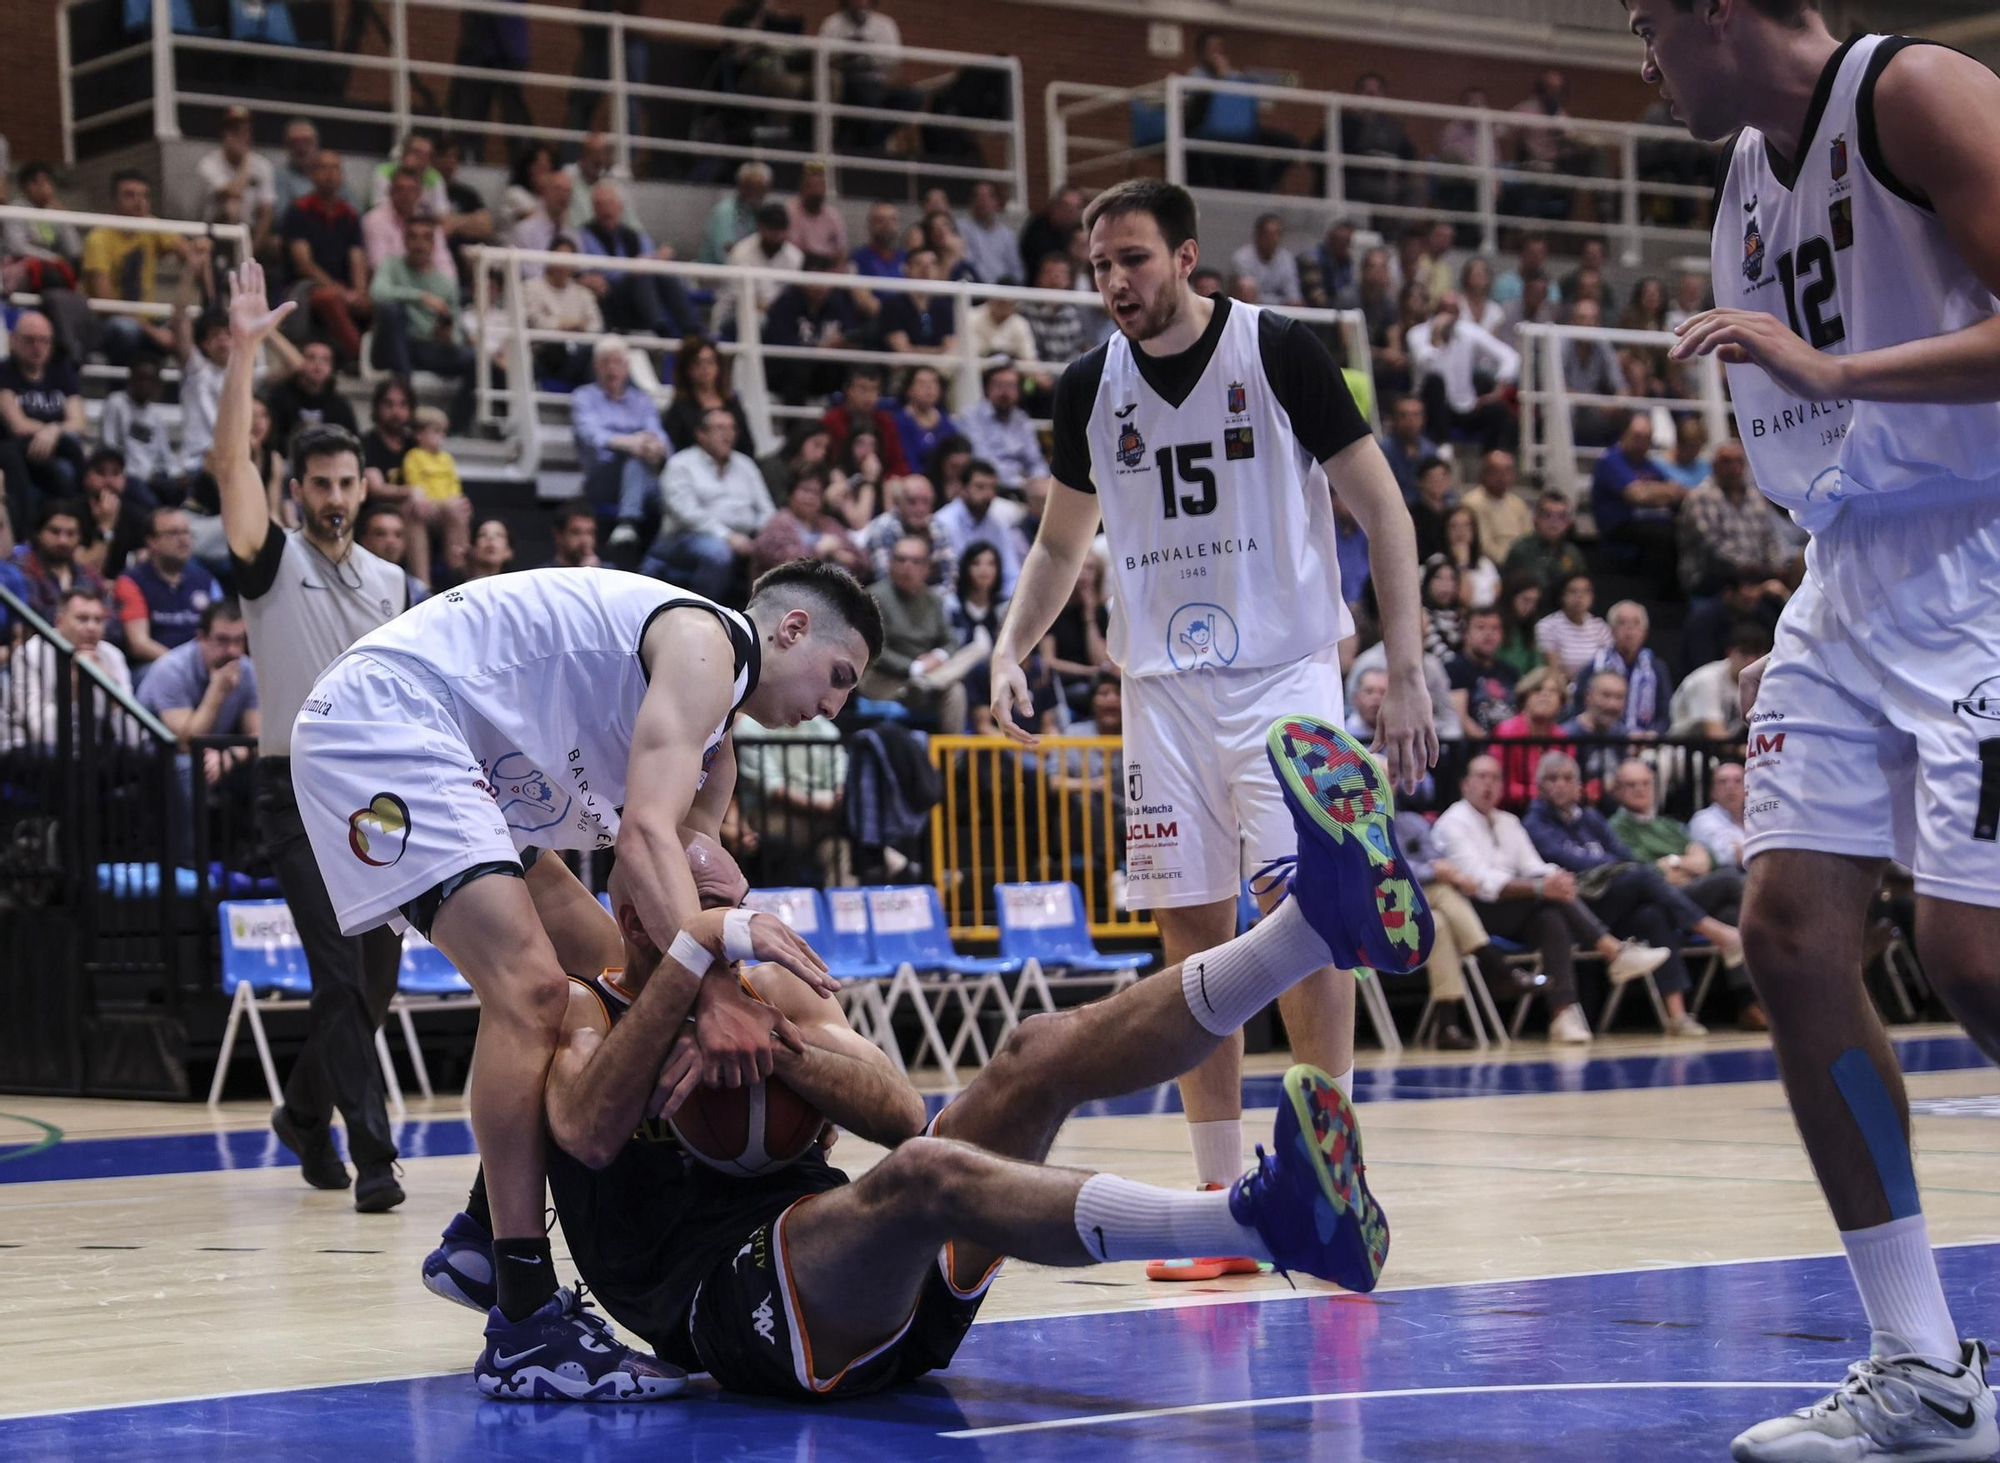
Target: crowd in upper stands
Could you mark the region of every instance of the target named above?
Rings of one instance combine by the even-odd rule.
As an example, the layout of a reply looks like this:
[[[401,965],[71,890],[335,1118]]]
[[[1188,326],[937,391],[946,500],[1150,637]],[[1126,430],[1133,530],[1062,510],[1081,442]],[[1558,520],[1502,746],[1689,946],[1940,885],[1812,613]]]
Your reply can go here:
[[[357,539],[408,573],[413,597],[525,564],[616,564],[739,604],[757,572],[800,555],[838,561],[872,585],[889,643],[860,691],[864,712],[943,731],[991,730],[984,665],[1050,492],[1046,423],[1059,371],[1110,333],[1087,264],[1080,189],[1065,187],[1024,217],[993,181],[925,190],[916,209],[877,201],[852,239],[824,162],[806,162],[784,195],[767,163],[746,161],[690,237],[658,242],[637,217],[606,138],[592,132],[566,162],[550,144],[528,144],[492,197],[465,182],[459,141],[416,132],[358,181],[307,119],[290,121],[277,159],[256,151],[250,113],[233,107],[197,169],[205,220],[240,224],[294,314],[263,362],[253,442],[276,516],[287,515],[285,446],[300,425],[334,421],[360,435],[369,494]],[[1799,568],[1803,537],[1753,489],[1740,443],[1712,440],[1692,382],[1660,349],[1580,340],[1560,347],[1559,368],[1570,392],[1651,401],[1644,411],[1595,403],[1573,409],[1573,440],[1601,448],[1585,503],[1516,482],[1524,323],[1670,328],[1706,303],[1702,275],[1625,277],[1596,236],[1559,264],[1535,220],[1573,217],[1603,159],[1565,119],[1563,78],[1550,70],[1515,110],[1553,120],[1496,133],[1504,165],[1553,180],[1508,182],[1510,261],[1466,250],[1470,181],[1383,166],[1423,159],[1394,113],[1343,109],[1344,208],[1302,245],[1279,213],[1260,215],[1243,241],[1208,240],[1196,288],[1251,303],[1359,311],[1369,356],[1345,362],[1380,410],[1383,449],[1411,507],[1422,564],[1426,673],[1441,734],[1462,750],[1433,798],[1491,819],[1527,812],[1523,839],[1498,831],[1484,860],[1439,827],[1441,881],[1487,909],[1508,879],[1588,875],[1571,843],[1622,864],[1725,871],[1741,863],[1741,774],[1724,765],[1691,832],[1641,809],[1700,775],[1665,739],[1740,740],[1735,676],[1762,651]],[[153,180],[127,169],[94,204],[134,220],[120,229],[9,221],[0,233],[0,287],[41,301],[9,309],[8,357],[0,363],[0,579],[182,737],[255,729],[256,704],[208,463],[227,335],[223,271],[209,239],[153,229]],[[448,442],[472,431],[480,343],[496,391],[524,360],[538,392],[566,397],[581,484],[553,515],[547,544],[517,544],[505,517],[479,518]],[[1107,724],[1104,566],[1095,557],[1030,667],[1038,731]],[[1233,169],[1200,140],[1292,144],[1251,106],[1197,92],[1186,124],[1195,182],[1275,191],[1291,165]],[[1370,735],[1383,688],[1365,535],[1336,501],[1342,589],[1362,630],[1348,647],[1350,727]],[[520,266],[521,319],[567,338],[510,349],[511,319],[474,320],[470,246],[493,241],[549,254]],[[1697,928],[1726,945],[1727,899],[1676,903],[1649,885],[1600,924],[1637,939]],[[759,441],[733,378],[737,342],[753,330],[764,347],[767,388],[790,424],[780,441]],[[711,275],[620,270],[611,261],[681,258],[805,275],[738,288]],[[843,83],[892,111],[917,105],[892,68],[859,50]],[[1071,298],[1028,302],[884,287],[884,281],[1032,285]],[[827,21],[845,40],[893,46],[894,21],[862,3]],[[741,47],[735,84],[784,96],[790,63]],[[21,745],[46,727],[49,689],[11,697],[7,738]],[[53,169],[31,161],[14,173],[16,203],[64,208]],[[96,360],[126,372],[90,425],[79,367]],[[1436,136],[1433,161],[1476,162],[1476,129],[1455,121]],[[1205,32],[1197,75],[1240,79],[1219,33]],[[1622,821],[1576,831],[1570,811],[1617,800]],[[1587,928],[1565,913],[1519,926],[1568,939]],[[776,12],[746,4],[724,24],[760,29]],[[1644,164],[1676,177],[1688,158],[1657,148]],[[957,379],[966,338],[981,367],[975,390]],[[91,300],[165,306],[142,314],[93,311]],[[1676,1003],[1686,983],[1669,963],[1655,979]],[[1550,1009],[1573,1036],[1558,980]]]

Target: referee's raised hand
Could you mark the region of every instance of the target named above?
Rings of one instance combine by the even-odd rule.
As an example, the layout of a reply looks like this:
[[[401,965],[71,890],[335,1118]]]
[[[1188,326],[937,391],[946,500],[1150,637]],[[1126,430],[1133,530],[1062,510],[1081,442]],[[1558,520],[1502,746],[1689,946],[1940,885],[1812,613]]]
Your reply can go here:
[[[1392,674],[1377,719],[1376,736],[1370,748],[1379,757],[1390,780],[1404,793],[1413,793],[1425,775],[1438,762],[1439,746],[1428,688],[1419,667],[1414,676]]]
[[[283,301],[274,309],[268,305],[263,267],[254,259],[248,259],[229,274],[230,300],[229,314],[232,343],[236,346],[254,347],[297,307],[294,301]]]

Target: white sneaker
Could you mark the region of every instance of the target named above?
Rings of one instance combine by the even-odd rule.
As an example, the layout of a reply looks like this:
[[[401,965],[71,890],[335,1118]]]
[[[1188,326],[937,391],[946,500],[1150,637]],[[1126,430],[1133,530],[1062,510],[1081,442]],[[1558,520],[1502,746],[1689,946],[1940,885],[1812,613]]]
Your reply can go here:
[[[1663,1029],[1663,1034],[1668,1037],[1677,1038],[1688,1038],[1703,1037],[1709,1034],[1708,1029],[1690,1014],[1677,1017],[1669,1017]]]
[[[1593,1033],[1579,1006],[1571,1004],[1557,1013],[1550,1023],[1548,1040],[1557,1044],[1578,1045],[1589,1044],[1593,1039]]]
[[[1607,974],[1613,984],[1622,985],[1632,980],[1651,973],[1662,965],[1673,954],[1669,949],[1644,945],[1635,940],[1625,940],[1619,952],[1607,965]]]
[[[2000,1448],[2000,1428],[1995,1425],[1995,1396],[1986,1379],[1987,1350],[1982,1342],[1965,1342],[1958,1362],[1914,1354],[1900,1338],[1879,1331],[1873,1336],[1871,1357],[1851,1367],[1843,1384],[1826,1399],[1802,1410],[1761,1423],[1733,1439],[1730,1450],[1737,1463],[1869,1463],[1873,1460],[1922,1460],[1927,1463],[1986,1463]]]
[[[621,522],[615,525],[606,542],[607,549],[615,549],[628,547],[637,544],[639,537],[637,527],[630,523]]]

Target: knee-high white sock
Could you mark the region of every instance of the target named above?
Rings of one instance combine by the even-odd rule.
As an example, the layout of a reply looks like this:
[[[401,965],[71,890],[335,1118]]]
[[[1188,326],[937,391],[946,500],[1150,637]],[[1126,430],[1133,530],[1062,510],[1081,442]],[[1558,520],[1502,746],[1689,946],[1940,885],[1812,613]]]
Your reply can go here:
[[[1881,1225],[1840,1234],[1872,1330],[1898,1336],[1919,1354],[1956,1361],[1960,1354],[1960,1339],[1943,1293],[1923,1214],[1919,1213]]]
[[[1225,944],[1189,958],[1182,966],[1183,993],[1197,1022],[1214,1035],[1228,1035],[1240,1030],[1249,1018],[1309,974],[1333,963],[1331,951],[1305,920],[1296,898],[1288,898],[1252,929]]]
[[[1160,1189],[1108,1174],[1097,1174],[1087,1179],[1077,1197],[1074,1220],[1078,1236],[1088,1253],[1098,1261],[1137,1260],[1171,1256],[1232,1255],[1268,1261],[1272,1258],[1256,1230],[1237,1222],[1229,1212],[1227,1192],[1189,1192]]]
[[[1198,1184],[1227,1187],[1240,1177],[1244,1169],[1242,1138],[1242,1120],[1238,1119],[1202,1122],[1190,1122],[1188,1126]]]

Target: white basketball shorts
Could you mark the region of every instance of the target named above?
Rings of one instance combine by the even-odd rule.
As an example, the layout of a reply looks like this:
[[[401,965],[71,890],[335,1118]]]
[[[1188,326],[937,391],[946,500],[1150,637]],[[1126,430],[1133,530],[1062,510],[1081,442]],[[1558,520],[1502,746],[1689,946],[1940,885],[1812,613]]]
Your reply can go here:
[[[1918,491],[1853,499],[1810,547],[1806,579],[1783,613],[1748,727],[1745,859],[1774,848],[1893,858],[1912,870],[1919,893],[1965,903],[2000,907],[2000,501],[1961,493],[1943,498]]]
[[[317,683],[293,726],[292,776],[300,812],[343,934],[356,934],[397,918],[401,906],[479,864],[519,862],[515,843],[479,766],[443,699],[411,673],[385,659],[355,653],[337,662]]]
[[[1271,723],[1286,714],[1305,713],[1340,725],[1344,719],[1343,689],[1336,647],[1331,647],[1289,666],[1252,669],[1206,668],[1162,676],[1128,677],[1123,681],[1123,745],[1126,804],[1127,902],[1134,908],[1171,908],[1235,900],[1243,880],[1265,862],[1297,853],[1294,826],[1266,757],[1265,738]]]

